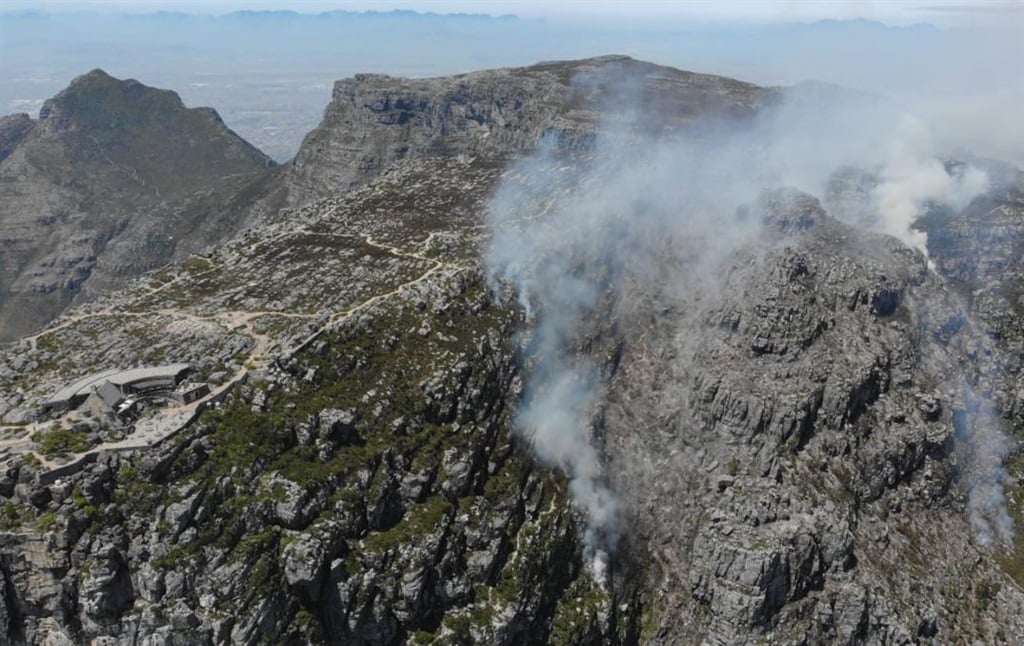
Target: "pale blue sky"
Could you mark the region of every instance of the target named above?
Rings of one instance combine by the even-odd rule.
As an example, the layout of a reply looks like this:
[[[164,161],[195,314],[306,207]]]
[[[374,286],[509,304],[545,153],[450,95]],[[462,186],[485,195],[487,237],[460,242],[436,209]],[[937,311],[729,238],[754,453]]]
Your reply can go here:
[[[595,22],[611,20],[659,20],[669,18],[700,23],[722,21],[780,22],[863,18],[894,24],[926,22],[940,26],[997,27],[1018,29],[1024,24],[1024,0],[839,0],[825,1],[793,0],[488,0],[68,0],[4,0],[0,5],[6,11],[40,9],[48,11],[100,11],[141,12],[169,10],[216,14],[245,9],[285,9],[303,12],[317,12],[335,9],[359,11],[370,10],[412,9],[420,11],[504,14],[571,22]]]

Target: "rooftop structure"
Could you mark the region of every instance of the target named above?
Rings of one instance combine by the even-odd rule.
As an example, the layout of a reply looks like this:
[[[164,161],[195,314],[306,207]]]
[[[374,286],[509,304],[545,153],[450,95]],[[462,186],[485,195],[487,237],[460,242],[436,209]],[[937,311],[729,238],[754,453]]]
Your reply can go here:
[[[172,389],[183,379],[186,374],[192,370],[192,365],[187,363],[181,363],[164,366],[139,368],[122,371],[108,377],[106,379],[126,393],[130,392],[144,392],[152,390]]]
[[[43,411],[71,409],[78,406],[93,394],[103,391],[101,398],[104,402],[113,398],[116,390],[118,401],[129,394],[150,392],[160,390],[171,390],[193,369],[190,363],[179,363],[165,366],[146,367],[123,370],[112,369],[96,373],[80,379],[56,392],[42,403]],[[108,404],[112,409],[116,404]]]
[[[209,385],[205,383],[194,383],[190,382],[179,385],[176,390],[170,393],[170,397],[182,404],[189,404],[209,394],[210,390]]]
[[[44,410],[62,410],[70,408],[80,403],[91,394],[92,390],[90,387],[103,382],[106,378],[121,371],[114,369],[109,369],[86,376],[59,390],[43,402],[42,406]]]
[[[104,381],[94,388],[94,395],[100,400],[105,408],[111,410],[123,399],[120,389],[115,385],[109,381]]]

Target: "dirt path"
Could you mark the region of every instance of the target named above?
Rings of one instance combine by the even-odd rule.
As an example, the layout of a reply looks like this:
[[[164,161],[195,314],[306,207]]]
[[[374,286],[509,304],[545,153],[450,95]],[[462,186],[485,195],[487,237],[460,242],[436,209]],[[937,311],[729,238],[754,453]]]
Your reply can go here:
[[[233,330],[243,327],[245,332],[254,342],[253,348],[237,370],[222,384],[205,397],[190,404],[166,409],[158,418],[146,418],[137,422],[135,432],[124,440],[102,443],[84,452],[72,455],[60,463],[35,454],[45,468],[50,470],[85,460],[89,455],[103,451],[148,448],[172,436],[190,424],[198,415],[204,405],[247,378],[251,366],[263,365],[269,360],[268,351],[278,343],[267,334],[256,332],[253,322],[268,315],[299,319],[313,319],[325,313],[305,314],[268,310],[228,310],[209,315],[198,315],[185,310],[169,308],[141,311],[114,311],[110,307],[83,314],[68,316],[58,325],[21,339],[28,342],[33,350],[37,348],[39,338],[54,333],[90,318],[163,316],[194,321],[215,322]],[[429,263],[429,269],[413,279],[346,309],[331,314],[326,322],[288,352],[293,353],[301,350],[327,330],[377,303],[395,296],[422,283],[443,269],[459,269],[461,264],[447,264],[416,251],[411,252],[376,240],[370,235],[319,233],[300,230],[300,232],[362,240],[366,244],[383,250],[392,255]],[[11,456],[32,451],[31,433],[41,429],[37,423],[20,428],[23,432],[20,436],[0,441],[0,457],[4,453]],[[179,277],[149,292],[153,294],[183,278]],[[427,249],[437,232],[431,234],[420,244]],[[214,268],[200,275],[212,272],[220,268]],[[292,231],[280,236],[296,234]]]

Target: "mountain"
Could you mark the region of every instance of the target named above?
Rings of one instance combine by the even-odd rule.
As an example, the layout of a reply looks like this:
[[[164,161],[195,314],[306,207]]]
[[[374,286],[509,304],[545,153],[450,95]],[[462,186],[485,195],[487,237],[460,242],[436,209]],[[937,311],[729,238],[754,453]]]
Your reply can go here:
[[[0,132],[0,222],[4,239],[0,280],[0,340],[10,340],[38,329],[72,303],[125,285],[129,279],[229,235],[238,225],[240,214],[232,210],[230,197],[268,175],[271,161],[228,129],[212,109],[187,109],[175,93],[112,78],[98,69],[75,79],[69,87],[45,103],[36,122],[22,115],[5,117]]]
[[[601,108],[627,102],[648,114],[647,127],[666,132],[680,128],[706,113],[727,117],[752,116],[757,106],[772,99],[773,91],[724,77],[680,71],[620,56],[606,57],[473,73],[432,79],[404,79],[375,74],[362,74],[336,82],[322,122],[305,137],[281,187],[287,203],[300,204],[356,187],[408,158],[448,158],[461,155],[504,161],[531,150],[546,135],[560,137],[567,146],[584,146],[601,123]],[[597,76],[598,72],[636,79],[637,87],[628,90]]]
[[[0,118],[0,161],[8,157],[14,149],[31,129],[33,124],[32,119],[26,114],[13,114]]]
[[[242,228],[227,239],[70,309],[40,333],[0,348],[0,497],[0,621],[12,643],[329,643],[362,644],[1017,643],[1024,640],[1024,542],[1019,538],[1024,491],[1024,375],[1020,361],[1020,256],[1024,239],[1024,180],[1016,169],[981,160],[924,163],[921,172],[948,195],[973,187],[964,200],[922,202],[925,244],[870,230],[907,188],[882,165],[838,166],[818,196],[785,184],[816,175],[853,131],[858,155],[873,134],[827,106],[842,99],[832,88],[792,91],[677,70],[615,56],[424,80],[362,75],[337,82],[331,104],[293,163],[276,169],[236,201]],[[95,373],[184,362],[215,392],[202,408],[155,404],[134,421],[40,408],[66,385]]]

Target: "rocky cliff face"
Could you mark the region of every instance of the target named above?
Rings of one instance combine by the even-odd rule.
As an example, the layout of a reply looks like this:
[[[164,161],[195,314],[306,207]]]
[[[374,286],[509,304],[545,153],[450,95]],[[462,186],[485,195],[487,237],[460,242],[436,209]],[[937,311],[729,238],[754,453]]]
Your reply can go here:
[[[261,226],[287,206],[293,208],[356,188],[405,160],[440,159],[462,155],[503,161],[534,148],[547,135],[568,148],[584,146],[616,103],[639,104],[649,115],[646,127],[666,132],[685,127],[702,115],[749,116],[775,93],[729,79],[674,70],[615,56],[583,61],[477,73],[449,78],[414,80],[364,74],[337,83],[321,125],[309,134],[296,159],[278,170],[268,171],[269,159],[226,128],[212,109],[186,109],[174,93],[111,78],[98,69],[79,78],[45,105],[36,124],[22,114],[5,117],[0,132],[0,185],[5,203],[0,215],[10,250],[4,255],[0,286],[5,302],[0,322],[0,339],[9,340],[38,329],[69,305],[125,285],[129,279],[227,238],[248,223]],[[615,78],[634,78],[636,95],[625,97]]]
[[[961,321],[962,307],[940,278],[926,270],[924,258],[891,239],[866,239],[827,216],[813,199],[778,193],[765,198],[774,222],[800,222],[781,236],[787,245],[774,253],[741,252],[725,281],[693,300],[656,292],[637,316],[646,323],[643,345],[623,339],[620,365],[609,392],[605,440],[617,491],[624,491],[648,583],[668,596],[656,608],[661,618],[655,643],[681,643],[697,634],[710,643],[744,642],[758,635],[783,642],[900,643],[918,640],[1014,642],[1020,635],[1021,590],[976,543],[958,488],[957,469],[969,470],[963,455],[955,453],[955,419],[973,414],[964,392],[996,386],[981,373],[967,374],[967,384],[951,381],[975,352],[992,344],[969,325],[950,335],[951,321]],[[640,326],[621,314],[612,319],[626,331]]]
[[[395,163],[411,158],[440,158],[459,155],[506,160],[534,149],[545,136],[555,139],[560,147],[583,149],[602,120],[622,118],[617,108],[634,105],[646,115],[639,128],[654,132],[673,132],[703,117],[730,118],[751,117],[758,107],[773,98],[775,92],[723,77],[686,72],[618,56],[607,57],[480,72],[435,79],[406,79],[366,74],[337,82],[321,124],[306,137],[290,169],[289,193],[291,201],[300,203],[361,184]]]
[[[15,148],[29,132],[32,129],[33,121],[26,113],[8,115],[0,118],[0,161],[8,157]]]
[[[140,454],[109,452],[79,473],[42,487],[30,460],[9,466],[4,481],[8,529],[0,563],[12,593],[6,603],[9,635],[18,642],[138,639],[147,643],[277,643],[294,639],[341,643],[395,643],[413,640],[537,643],[553,636],[629,639],[639,631],[639,613],[624,611],[584,573],[576,523],[560,478],[535,466],[507,430],[519,387],[517,351],[509,342],[524,325],[518,312],[491,303],[472,255],[476,241],[467,231],[501,171],[493,166],[455,162],[408,167],[341,200],[321,203],[290,220],[287,228],[263,230],[229,245],[232,263],[270,265],[320,239],[350,274],[349,249],[369,265],[373,256],[400,261],[394,268],[311,286],[297,295],[309,304],[321,303],[336,316],[291,321],[272,311],[230,310],[260,315],[244,334],[279,339],[266,354],[249,353],[258,368],[224,403],[171,441]],[[173,329],[208,312],[248,306],[254,295],[231,301],[232,268],[227,266],[203,277],[223,286],[205,303],[196,299],[173,320],[147,320],[145,295],[100,298],[91,312],[32,349],[24,347],[6,358],[39,372],[105,320],[104,308],[115,301],[132,313],[128,339],[156,325]],[[224,344],[232,331],[213,328],[189,344],[157,342],[168,360],[183,359],[197,342],[210,353],[205,360],[230,362],[239,346]],[[413,200],[418,212],[400,220],[380,218]]]
[[[97,69],[74,80],[68,88],[43,105],[37,123],[20,114],[5,118],[0,129],[0,216],[4,242],[0,280],[0,340],[11,340],[48,322],[76,297],[105,292],[124,285],[129,279],[233,233],[240,220],[233,197],[267,173],[270,160],[231,132],[212,109],[187,109],[173,92],[151,88],[134,81],[119,81]]]
[[[985,196],[972,202],[967,209],[959,213],[939,209],[920,221],[920,225],[928,234],[928,248],[937,265],[938,271],[965,296],[977,320],[986,327],[988,333],[1005,351],[1000,356],[1009,363],[1004,367],[1008,374],[1017,375],[1022,369],[1019,363],[1024,337],[1020,323],[1024,310],[1024,212],[1024,177],[1019,170],[993,163],[989,169],[993,187]]]
[[[1024,218],[1017,175],[1009,174],[964,211],[937,211],[925,219],[935,272],[920,251],[834,219],[816,198],[791,189],[769,190],[738,212],[715,213],[725,229],[733,220],[755,225],[710,267],[697,261],[716,240],[651,234],[639,261],[616,265],[598,244],[566,259],[578,288],[595,275],[594,302],[567,339],[566,355],[589,362],[600,383],[588,424],[604,468],[600,479],[618,498],[621,537],[604,573],[594,569],[571,469],[538,463],[516,417],[536,370],[544,317],[573,295],[567,292],[529,311],[494,290],[480,256],[496,191],[507,184],[531,186],[513,211],[528,222],[594,189],[572,177],[593,162],[595,126],[615,116],[620,83],[595,84],[593,70],[639,73],[632,90],[672,119],[624,119],[624,142],[642,145],[667,127],[687,129],[707,112],[743,122],[776,92],[613,57],[419,82],[366,76],[339,84],[322,126],[309,137],[298,161],[270,182],[304,205],[262,215],[259,223],[224,244],[75,309],[37,337],[3,348],[0,385],[18,411],[72,377],[124,363],[193,360],[202,374],[244,374],[227,398],[173,436],[150,448],[97,452],[93,463],[56,481],[44,471],[57,461],[24,425],[4,428],[5,465],[0,475],[0,621],[14,643],[280,643],[433,644],[940,643],[1024,641],[1023,543],[985,545],[979,532],[1000,519],[976,497],[979,466],[1005,468],[1006,507],[1020,518],[1021,452],[979,462],[976,427],[998,426],[1021,435],[1018,268]],[[538,169],[508,162],[546,137],[555,151],[551,165]],[[656,207],[639,201],[629,206],[641,216]],[[595,227],[585,241],[606,240]]]

